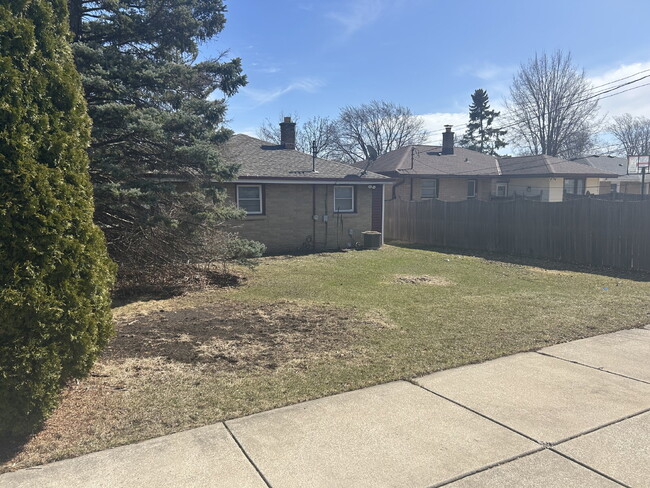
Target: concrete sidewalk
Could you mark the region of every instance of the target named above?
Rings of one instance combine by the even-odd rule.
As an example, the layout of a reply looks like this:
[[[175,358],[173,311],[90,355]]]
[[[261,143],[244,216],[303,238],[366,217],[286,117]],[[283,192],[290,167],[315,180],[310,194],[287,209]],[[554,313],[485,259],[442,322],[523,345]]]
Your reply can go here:
[[[286,407],[194,430],[0,476],[0,487],[275,487],[436,487],[598,487],[617,486],[650,487],[650,327],[595,337],[429,375],[409,382],[395,382]]]

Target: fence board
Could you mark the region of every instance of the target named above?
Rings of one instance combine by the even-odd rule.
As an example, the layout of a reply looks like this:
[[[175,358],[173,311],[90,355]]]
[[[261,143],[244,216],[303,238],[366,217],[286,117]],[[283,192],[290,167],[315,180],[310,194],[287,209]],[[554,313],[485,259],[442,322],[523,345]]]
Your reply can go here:
[[[650,201],[618,201],[590,198],[550,203],[526,200],[445,202],[436,200],[416,201],[393,200],[385,202],[385,239],[434,246],[486,251],[556,260],[570,263],[645,271],[650,272]]]

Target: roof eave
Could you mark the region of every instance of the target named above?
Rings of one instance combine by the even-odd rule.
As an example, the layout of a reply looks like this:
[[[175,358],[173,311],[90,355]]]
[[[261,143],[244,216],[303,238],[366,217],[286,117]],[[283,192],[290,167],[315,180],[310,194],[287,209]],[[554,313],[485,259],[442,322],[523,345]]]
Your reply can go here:
[[[294,183],[306,183],[331,182],[333,181],[351,184],[378,183],[390,183],[394,181],[394,179],[387,177],[382,178],[366,177],[349,178],[331,177],[324,176],[320,177],[311,177],[309,178],[301,177],[258,176],[246,176],[240,175],[234,180],[228,181],[231,183],[235,183],[254,180],[266,180],[280,183],[284,181]]]

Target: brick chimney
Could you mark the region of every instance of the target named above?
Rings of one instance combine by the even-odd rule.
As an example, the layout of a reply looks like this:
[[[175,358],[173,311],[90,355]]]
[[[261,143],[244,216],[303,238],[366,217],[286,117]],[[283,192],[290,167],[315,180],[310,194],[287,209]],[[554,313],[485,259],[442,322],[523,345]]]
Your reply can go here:
[[[281,135],[281,145],[283,149],[295,149],[296,144],[296,140],[295,129],[296,123],[291,121],[291,117],[284,117],[284,121],[280,123]]]
[[[454,154],[454,133],[451,131],[452,125],[445,125],[445,131],[443,134],[442,150],[441,155],[450,155]]]

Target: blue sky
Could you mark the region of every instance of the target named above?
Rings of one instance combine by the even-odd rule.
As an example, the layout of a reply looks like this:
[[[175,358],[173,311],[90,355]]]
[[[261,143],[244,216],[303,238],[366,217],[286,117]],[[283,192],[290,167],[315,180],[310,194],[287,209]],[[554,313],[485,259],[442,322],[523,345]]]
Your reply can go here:
[[[444,123],[453,123],[458,134],[463,131],[472,92],[478,88],[486,89],[494,106],[500,108],[518,66],[539,52],[571,51],[575,63],[597,85],[650,68],[650,2],[646,0],[544,0],[539,2],[503,0],[485,1],[439,0],[322,0],[229,0],[226,28],[219,37],[202,47],[202,56],[215,56],[227,49],[229,57],[241,57],[250,84],[229,100],[228,125],[237,132],[253,134],[266,118],[279,122],[282,114],[297,114],[303,121],[315,115],[336,117],[341,107],[381,99],[404,105],[423,118],[432,135],[431,142],[438,144]],[[647,86],[601,101],[601,115],[607,117],[624,113],[650,116],[650,90]]]

